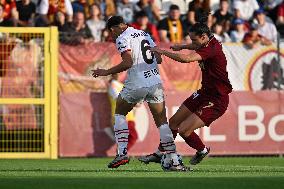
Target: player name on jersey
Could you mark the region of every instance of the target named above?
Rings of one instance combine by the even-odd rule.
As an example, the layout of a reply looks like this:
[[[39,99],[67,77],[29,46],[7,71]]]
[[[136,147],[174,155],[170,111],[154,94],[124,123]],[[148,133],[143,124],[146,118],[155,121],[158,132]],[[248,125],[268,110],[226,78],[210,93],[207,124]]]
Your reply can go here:
[[[156,45],[152,39],[149,34],[144,31],[135,29],[132,27],[128,27],[116,40],[116,46],[119,52],[123,53],[127,51],[131,51],[133,63],[132,67],[127,71],[127,78],[125,82],[125,87],[133,88],[137,88],[148,87],[158,84],[162,82],[160,77],[157,62],[154,54],[149,50]]]

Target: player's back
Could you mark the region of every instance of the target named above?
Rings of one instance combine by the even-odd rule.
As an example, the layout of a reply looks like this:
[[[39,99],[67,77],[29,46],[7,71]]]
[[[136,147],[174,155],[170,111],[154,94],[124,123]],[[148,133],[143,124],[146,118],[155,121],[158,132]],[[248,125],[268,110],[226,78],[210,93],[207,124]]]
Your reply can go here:
[[[222,45],[213,35],[207,45],[197,50],[196,52],[202,57],[203,61],[200,61],[200,65],[202,72],[202,89],[206,91],[207,95],[208,94],[212,92],[213,94],[217,93],[222,95],[223,94],[228,94],[232,91],[232,87],[229,80],[228,75],[227,68],[226,70],[227,65],[227,61],[224,53],[222,47]]]
[[[148,87],[161,83],[158,67],[156,59],[153,54],[150,50],[150,48],[156,46],[149,34],[141,30],[139,30],[129,27],[116,39],[116,45],[118,50],[122,53],[126,51],[131,51],[131,55],[132,57],[133,63],[132,67],[128,71],[128,76],[125,82],[125,87],[135,88],[139,88]]]

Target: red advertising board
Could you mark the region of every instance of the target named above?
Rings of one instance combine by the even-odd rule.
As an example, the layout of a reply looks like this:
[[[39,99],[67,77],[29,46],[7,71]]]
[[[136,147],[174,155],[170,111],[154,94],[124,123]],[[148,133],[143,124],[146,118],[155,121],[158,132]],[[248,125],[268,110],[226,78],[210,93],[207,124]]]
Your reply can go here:
[[[233,92],[230,96],[230,103],[227,112],[219,119],[212,123],[211,127],[205,127],[197,131],[205,144],[211,147],[211,155],[257,154],[267,154],[284,153],[284,148],[283,144],[284,138],[284,92],[261,91],[256,93],[250,92]],[[74,95],[65,95],[61,96],[60,107],[61,107],[60,116],[61,120],[60,127],[60,156],[96,156],[115,155],[116,144],[104,133],[104,128],[110,126],[110,121],[109,106],[106,94],[102,93],[89,94],[77,94],[76,99],[82,99],[73,103],[77,106],[69,107],[70,102],[74,99]],[[138,141],[130,151],[130,155],[139,155],[153,152],[157,147],[159,140],[159,133],[147,108],[143,105],[136,110],[136,127],[138,134]],[[166,102],[169,117],[176,111],[179,106],[190,94],[190,92],[172,92],[168,91],[166,94]],[[196,153],[186,145],[181,137],[177,137],[176,142],[179,153],[186,155],[190,155]]]

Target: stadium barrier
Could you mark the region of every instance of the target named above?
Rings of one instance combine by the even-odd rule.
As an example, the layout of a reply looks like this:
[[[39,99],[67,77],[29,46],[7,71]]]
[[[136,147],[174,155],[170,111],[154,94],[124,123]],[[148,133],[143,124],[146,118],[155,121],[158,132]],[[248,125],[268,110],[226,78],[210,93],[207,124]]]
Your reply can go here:
[[[277,50],[276,46],[261,46],[255,49],[248,49],[241,44],[230,44],[224,44],[224,50],[228,63],[228,71],[234,90],[230,95],[230,103],[226,114],[216,121],[209,127],[202,128],[198,132],[205,143],[212,147],[211,155],[284,154],[284,149],[283,143],[284,139],[284,101],[283,48],[284,44],[280,44],[281,50]],[[59,55],[60,60],[59,73],[60,103],[60,120],[59,153],[60,157],[89,156],[114,156],[116,148],[115,143],[106,133],[105,128],[112,127],[111,122],[110,107],[107,94],[107,89],[109,77],[92,78],[90,70],[96,68],[107,68],[121,62],[120,55],[113,44],[106,43],[96,44],[89,44],[72,46],[61,44]],[[198,64],[179,64],[169,58],[163,57],[163,62],[160,66],[160,74],[163,78],[166,95],[166,104],[169,117],[174,114],[178,107],[189,95],[200,87],[201,74]],[[138,134],[138,141],[130,151],[130,155],[139,155],[153,152],[157,147],[159,140],[158,132],[146,106],[142,105],[135,110],[136,127]],[[179,136],[176,140],[179,153],[186,155],[196,153],[188,147]],[[125,72],[118,77],[122,81],[125,77]],[[169,48],[168,44],[160,44],[161,47]]]
[[[0,27],[0,91],[1,95],[0,100],[0,158],[52,158],[54,159],[58,157],[58,140],[57,136],[58,128],[58,67],[58,33],[57,28],[53,27],[49,28],[24,28],[20,27],[16,28]]]

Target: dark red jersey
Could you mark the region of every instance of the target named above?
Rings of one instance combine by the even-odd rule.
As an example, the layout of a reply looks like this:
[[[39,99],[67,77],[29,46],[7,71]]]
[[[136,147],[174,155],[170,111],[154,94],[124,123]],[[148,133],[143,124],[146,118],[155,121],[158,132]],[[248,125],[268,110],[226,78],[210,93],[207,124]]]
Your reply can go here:
[[[201,90],[209,95],[224,95],[229,94],[232,90],[232,86],[228,78],[228,73],[226,69],[227,65],[227,61],[222,49],[222,44],[214,37],[210,37],[209,41],[206,46],[202,47],[195,51],[202,57],[202,61],[199,62],[202,72],[202,86]]]

